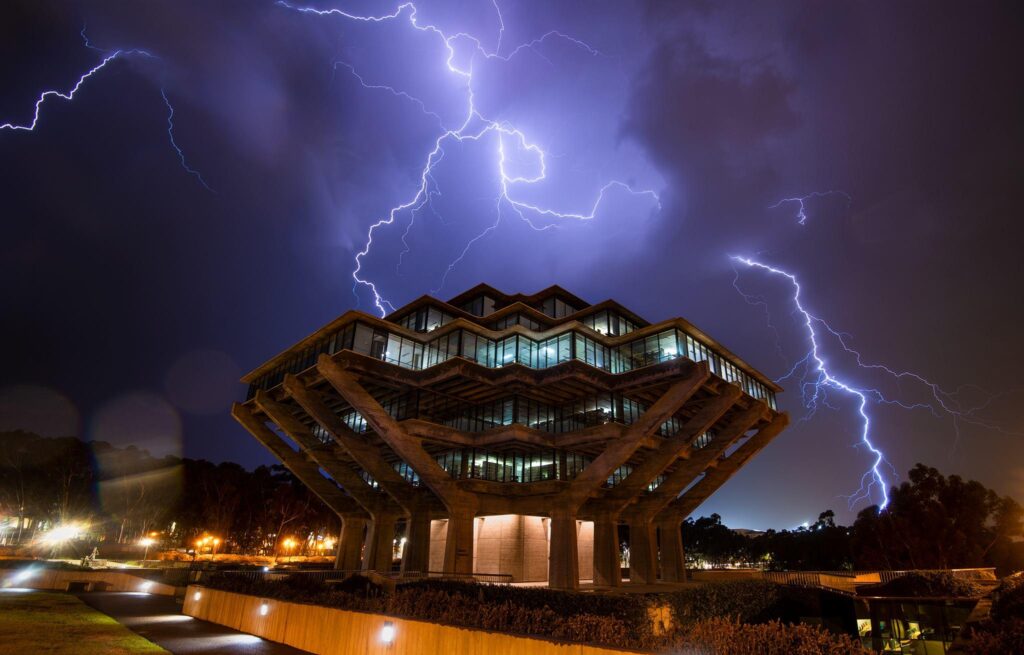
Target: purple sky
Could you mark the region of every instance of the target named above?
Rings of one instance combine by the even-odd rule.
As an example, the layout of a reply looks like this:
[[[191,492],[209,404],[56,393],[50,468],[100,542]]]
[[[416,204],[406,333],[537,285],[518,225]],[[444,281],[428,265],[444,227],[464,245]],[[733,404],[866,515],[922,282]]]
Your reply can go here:
[[[613,297],[652,321],[683,315],[773,378],[782,377],[808,352],[786,280],[732,265],[729,255],[752,256],[800,276],[805,307],[843,333],[867,361],[916,372],[951,392],[966,415],[870,403],[874,439],[900,474],[919,461],[978,480],[1024,500],[1021,303],[1019,192],[1022,180],[1022,11],[1015,3],[499,3],[502,22],[491,2],[416,2],[418,23],[479,38],[452,41],[452,65],[472,68],[475,107],[494,124],[520,131],[545,152],[546,180],[511,187],[513,200],[586,215],[608,181],[656,191],[661,202],[611,186],[590,220],[517,214],[501,194],[496,135],[448,145],[431,178],[431,204],[376,231],[362,271],[395,306],[438,288],[445,299],[481,281],[514,293],[559,284],[593,302]],[[413,28],[408,10],[393,21],[367,22],[298,12],[271,2],[242,2],[17,2],[4,8],[0,31],[0,123],[30,123],[36,98],[46,89],[66,90],[115,49],[141,49],[154,56],[123,54],[85,81],[72,101],[47,98],[34,131],[0,130],[3,233],[0,242],[3,366],[0,370],[0,427],[144,444],[155,451],[255,464],[270,460],[226,412],[244,392],[237,377],[351,307],[373,312],[373,297],[350,277],[369,226],[415,195],[426,156],[443,128],[458,129],[467,109],[465,78],[447,69],[444,42],[433,32]],[[812,417],[796,423],[703,507],[736,527],[792,527],[831,507],[850,521],[846,499],[872,460],[857,444],[859,424],[852,398],[834,392]],[[829,371],[857,388],[876,388],[906,404],[935,403],[926,386],[859,368],[827,339]],[[506,177],[536,175],[537,156],[506,141]],[[362,15],[392,13],[396,3],[317,3]],[[798,419],[805,415],[798,380],[789,379],[780,405]],[[170,141],[162,89],[174,109],[174,142],[211,190],[185,169]],[[843,191],[806,201],[803,225],[797,204],[780,199],[831,190]],[[469,242],[496,224],[450,269]],[[558,34],[507,56],[554,29]]]

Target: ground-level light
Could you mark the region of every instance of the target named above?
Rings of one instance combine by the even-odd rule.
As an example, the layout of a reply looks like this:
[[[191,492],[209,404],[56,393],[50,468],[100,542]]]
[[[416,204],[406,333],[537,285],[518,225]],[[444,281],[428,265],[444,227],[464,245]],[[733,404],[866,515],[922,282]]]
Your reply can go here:
[[[396,630],[392,621],[385,621],[380,634],[381,642],[385,644],[392,644],[395,638]]]

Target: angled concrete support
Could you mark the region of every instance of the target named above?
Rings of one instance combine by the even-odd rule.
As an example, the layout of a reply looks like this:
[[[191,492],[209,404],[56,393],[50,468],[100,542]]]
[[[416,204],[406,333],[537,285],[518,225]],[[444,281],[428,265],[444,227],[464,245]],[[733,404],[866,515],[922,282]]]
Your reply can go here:
[[[681,522],[675,518],[658,522],[660,549],[661,580],[665,582],[684,582],[686,578],[685,569],[684,550],[681,535]]]
[[[578,560],[574,559],[562,569],[567,553],[577,553],[575,522],[577,513],[582,505],[607,479],[612,472],[626,462],[646,439],[650,437],[692,397],[708,379],[710,375],[706,362],[691,366],[688,375],[674,384],[625,431],[622,437],[614,441],[580,473],[571,482],[569,488],[559,494],[551,511],[552,523],[549,565],[549,585],[553,588],[578,589]],[[560,518],[559,525],[564,521],[571,521],[573,530],[561,529],[558,533],[559,540],[571,540],[571,544],[560,542],[558,556],[555,552],[556,513]]]
[[[232,405],[232,416],[263,445],[282,462],[282,464],[304,484],[333,511],[340,516],[366,516],[365,510],[349,497],[335,484],[321,475],[317,466],[305,458],[302,454],[295,451],[264,423],[254,415],[251,409],[239,403]]]
[[[636,517],[628,520],[630,539],[630,582],[634,584],[652,584],[657,581],[658,559],[658,549],[656,527],[653,522],[642,517]]]
[[[594,521],[594,563],[593,568],[594,582],[595,586],[619,586],[621,582],[621,572],[618,536],[618,519],[610,513],[596,514]]]
[[[556,589],[571,590],[577,589],[579,585],[579,573],[577,527],[576,514],[562,511],[552,511],[550,522],[549,557],[549,587]]]
[[[775,416],[771,422],[751,437],[730,456],[716,461],[714,467],[709,469],[701,480],[680,497],[674,500],[660,513],[659,520],[677,516],[681,522],[694,510],[716,491],[744,465],[778,435],[789,423],[789,414],[783,413]]]
[[[689,419],[683,425],[675,436],[665,439],[655,451],[651,453],[623,480],[602,497],[601,504],[615,511],[620,511],[632,500],[642,493],[648,485],[672,463],[680,457],[687,457],[693,453],[692,445],[695,440],[710,429],[736,402],[742,394],[741,390],[733,385],[725,385],[718,396],[710,400]]]
[[[364,543],[364,532],[367,524],[366,519],[347,517],[343,519],[341,535],[338,545],[338,550],[335,563],[335,569],[349,571],[359,570],[361,566],[361,556]]]
[[[624,432],[623,436],[613,442],[580,473],[576,477],[560,499],[558,503],[577,509],[597,489],[604,483],[612,472],[623,464],[632,456],[643,441],[656,433],[660,426],[673,416],[709,378],[710,374],[706,362],[692,365],[688,376],[675,383]]]
[[[454,479],[424,450],[420,440],[403,429],[373,397],[360,385],[352,375],[327,355],[321,355],[318,360],[317,369],[334,389],[357,411],[384,442],[419,475],[421,481],[437,495],[448,509],[449,521],[444,563],[445,572],[471,574],[473,563],[473,519],[478,506],[478,501],[475,495],[461,490]]]
[[[317,465],[330,475],[361,505],[373,516],[382,511],[387,511],[387,501],[379,494],[353,469],[339,460],[333,447],[319,441],[291,412],[288,407],[274,400],[263,391],[256,391],[255,402],[268,417],[287,435],[302,446],[305,453],[315,461]]]
[[[712,441],[702,448],[691,453],[691,457],[678,463],[675,469],[669,473],[658,487],[644,496],[629,509],[632,512],[652,518],[673,500],[722,453],[760,420],[768,410],[765,404],[758,402],[730,419],[717,433]]]
[[[369,443],[366,439],[349,428],[326,404],[317,392],[304,386],[299,379],[289,373],[284,379],[283,387],[299,406],[324,429],[341,448],[364,470],[368,472],[387,494],[391,496],[406,512],[411,512],[428,501],[425,490],[415,488],[406,480],[384,459],[379,450]]]

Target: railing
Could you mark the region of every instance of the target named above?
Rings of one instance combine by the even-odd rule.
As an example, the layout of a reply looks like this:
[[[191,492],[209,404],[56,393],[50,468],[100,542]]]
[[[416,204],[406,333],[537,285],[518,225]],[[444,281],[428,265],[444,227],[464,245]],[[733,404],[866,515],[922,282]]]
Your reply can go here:
[[[881,583],[886,583],[909,574],[920,573],[926,574],[945,573],[951,574],[956,579],[979,581],[993,581],[997,580],[994,567],[980,567],[978,568],[948,569],[932,569],[910,570],[888,571],[879,571],[878,573]]]
[[[996,581],[995,568],[971,568],[969,569],[947,569],[876,571],[762,571],[762,578],[769,581],[794,586],[820,588],[847,594],[856,594],[856,585],[886,583],[904,576],[917,573],[929,574],[942,573],[952,574],[954,578],[977,581]]]
[[[338,569],[304,570],[257,569],[229,570],[204,569],[191,571],[189,582],[193,584],[200,584],[216,575],[224,575],[246,579],[252,581],[283,581],[289,579],[315,580],[324,583],[343,580],[355,575],[368,574],[366,570],[344,570]],[[378,575],[399,581],[406,581],[428,579],[442,579],[484,582],[496,584],[507,584],[513,581],[512,574],[484,573],[452,573],[436,571],[419,571],[409,572],[393,571],[391,572],[372,572]]]

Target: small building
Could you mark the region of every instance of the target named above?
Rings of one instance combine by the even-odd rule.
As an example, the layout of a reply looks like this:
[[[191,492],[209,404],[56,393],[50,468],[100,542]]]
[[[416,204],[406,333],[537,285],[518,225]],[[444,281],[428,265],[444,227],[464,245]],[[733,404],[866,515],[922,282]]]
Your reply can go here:
[[[788,416],[776,410],[777,385],[681,317],[652,324],[611,300],[592,305],[555,285],[534,295],[508,295],[482,284],[445,302],[425,296],[381,319],[355,310],[348,312],[246,375],[247,401],[233,405],[232,416],[343,519],[337,566],[343,569],[391,570],[394,535],[404,533],[401,568],[406,572],[443,572],[451,575],[496,574],[517,581],[547,581],[552,588],[574,589],[581,578],[611,586],[621,584],[617,528],[628,525],[631,555],[629,573],[631,582],[680,581],[685,575],[679,524],[788,425]]]

